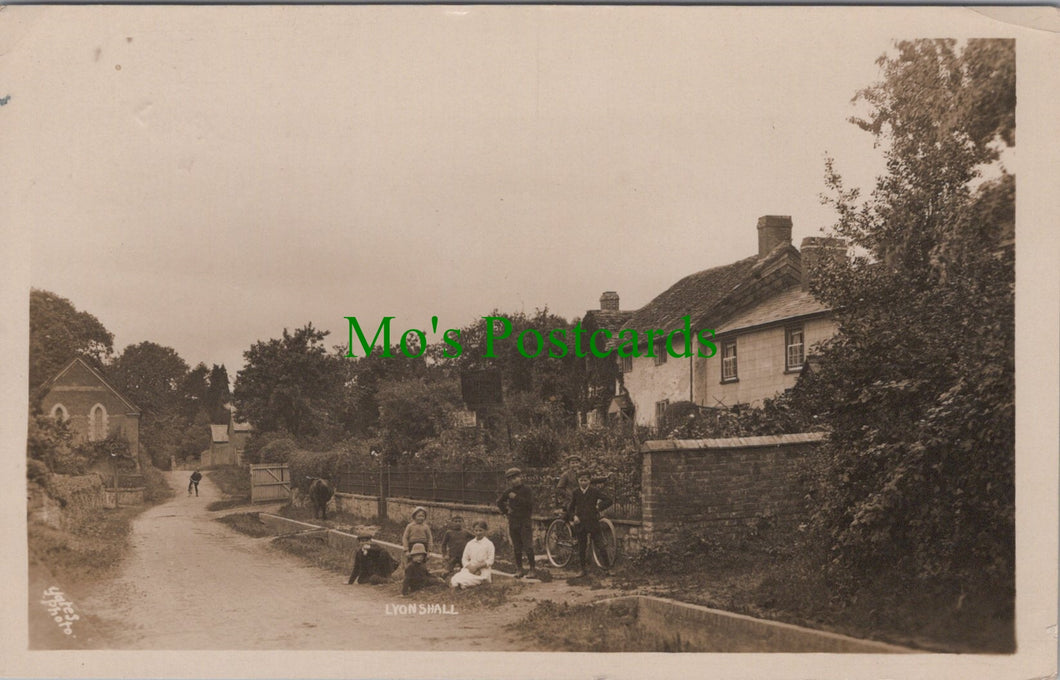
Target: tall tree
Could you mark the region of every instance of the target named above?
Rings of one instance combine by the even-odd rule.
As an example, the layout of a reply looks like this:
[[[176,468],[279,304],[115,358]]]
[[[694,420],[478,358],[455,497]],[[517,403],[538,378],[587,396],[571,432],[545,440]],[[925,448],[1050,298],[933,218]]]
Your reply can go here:
[[[292,333],[284,329],[282,337],[258,342],[244,353],[246,367],[238,373],[233,398],[237,411],[261,433],[283,429],[298,437],[314,437],[333,427],[342,384],[342,373],[337,365],[339,358],[327,352],[323,339],[329,334],[308,324]]]
[[[229,419],[229,413],[227,407],[232,398],[227,371],[224,365],[218,365],[214,364],[209,374],[208,385],[205,403],[210,422],[215,423],[227,423]]]
[[[192,424],[184,414],[187,397],[183,390],[187,383],[188,365],[174,349],[146,341],[135,345],[128,345],[107,369],[107,376],[116,387],[141,409],[140,440],[156,467],[167,467],[177,441]]]
[[[84,357],[101,369],[113,352],[113,336],[96,317],[87,312],[77,310],[71,301],[45,290],[32,289],[30,295],[30,359],[29,384],[31,391],[51,378],[67,363],[77,356]]]
[[[821,412],[833,432],[822,459],[822,492],[816,520],[830,541],[836,573],[854,582],[880,570],[951,586],[955,592],[976,587],[1012,587],[1014,570],[1014,271],[1011,243],[1015,180],[998,161],[1003,148],[1014,144],[1015,54],[1012,40],[973,40],[962,46],[950,39],[898,42],[895,53],[880,58],[882,79],[854,97],[869,108],[868,115],[851,120],[873,135],[886,156],[887,168],[867,200],[846,187],[830,161],[826,178],[838,217],[834,233],[849,240],[861,254],[852,261],[832,263],[813,290],[835,310],[840,332],[822,350],[820,368],[801,381],[802,402]]]

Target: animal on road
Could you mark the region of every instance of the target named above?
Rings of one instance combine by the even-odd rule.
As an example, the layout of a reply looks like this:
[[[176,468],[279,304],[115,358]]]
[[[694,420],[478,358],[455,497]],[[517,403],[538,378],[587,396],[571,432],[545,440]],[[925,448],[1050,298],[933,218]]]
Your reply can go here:
[[[308,494],[314,506],[314,517],[317,517],[318,513],[322,520],[326,520],[326,513],[328,504],[334,495],[334,491],[327,481],[320,478],[308,478],[312,480],[308,490]]]

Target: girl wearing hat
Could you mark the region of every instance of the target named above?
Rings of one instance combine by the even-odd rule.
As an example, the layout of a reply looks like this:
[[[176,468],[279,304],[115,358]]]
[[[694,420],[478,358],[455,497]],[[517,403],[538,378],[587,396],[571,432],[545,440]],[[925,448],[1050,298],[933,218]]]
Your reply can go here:
[[[476,520],[472,526],[475,538],[466,544],[462,558],[463,569],[450,579],[450,588],[468,588],[492,581],[491,570],[495,557],[495,546],[486,536],[487,526],[486,521]]]
[[[403,556],[403,563],[408,564],[407,558],[413,546],[418,543],[423,545],[426,554],[430,552],[433,542],[433,537],[430,526],[426,522],[427,512],[425,508],[417,505],[412,514],[412,520],[407,526],[402,536]]]

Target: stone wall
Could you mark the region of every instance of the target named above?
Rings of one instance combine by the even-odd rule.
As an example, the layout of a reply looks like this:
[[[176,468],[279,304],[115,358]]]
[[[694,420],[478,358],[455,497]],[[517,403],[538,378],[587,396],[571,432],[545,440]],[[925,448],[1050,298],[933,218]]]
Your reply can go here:
[[[29,520],[41,522],[57,528],[67,528],[75,526],[88,516],[100,513],[106,505],[106,496],[102,479],[96,474],[74,476],[49,474],[42,485],[30,482],[27,497],[28,503],[27,507]]]
[[[720,538],[737,538],[764,526],[793,530],[807,518],[806,488],[801,476],[808,462],[825,435],[821,433],[805,433],[791,435],[703,440],[666,440],[645,442],[643,446],[643,530],[640,539],[650,543],[668,540],[686,526]]]
[[[402,524],[411,521],[411,513],[418,505],[428,510],[428,521],[439,543],[450,518],[455,515],[462,517],[464,527],[470,529],[472,522],[479,520],[486,521],[491,534],[507,533],[507,521],[494,506],[426,501],[402,498],[387,498],[384,502],[384,518]],[[334,501],[336,510],[369,520],[380,519],[379,506],[379,497],[344,493],[336,493]],[[640,522],[631,520],[613,520],[622,551],[626,554],[637,550],[645,544]],[[534,515],[534,548],[539,552],[544,552],[544,536],[554,517],[550,515]]]

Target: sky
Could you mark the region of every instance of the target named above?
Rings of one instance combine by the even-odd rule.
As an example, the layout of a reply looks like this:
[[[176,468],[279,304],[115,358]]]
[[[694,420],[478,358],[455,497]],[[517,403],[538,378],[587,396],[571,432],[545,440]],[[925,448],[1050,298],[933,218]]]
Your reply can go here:
[[[0,175],[10,196],[0,217],[30,240],[30,284],[63,296],[97,317],[115,336],[115,350],[146,340],[175,348],[190,365],[224,363],[234,377],[250,345],[308,323],[332,331],[328,345],[346,343],[349,316],[374,329],[384,315],[397,317],[395,327],[429,329],[431,316],[439,316],[439,334],[497,309],[514,312],[545,308],[570,319],[596,307],[602,291],[618,291],[623,309],[637,309],[687,274],[757,253],[756,218],[768,214],[792,215],[794,244],[832,224],[835,215],[821,201],[825,155],[833,155],[848,184],[869,188],[883,161],[870,136],[849,122],[854,92],[878,80],[878,58],[899,37],[918,37],[904,12],[866,9],[863,21],[823,8],[575,7],[11,7],[24,25],[1,63],[9,103],[0,110],[0,143],[10,161]]]

